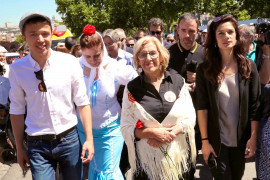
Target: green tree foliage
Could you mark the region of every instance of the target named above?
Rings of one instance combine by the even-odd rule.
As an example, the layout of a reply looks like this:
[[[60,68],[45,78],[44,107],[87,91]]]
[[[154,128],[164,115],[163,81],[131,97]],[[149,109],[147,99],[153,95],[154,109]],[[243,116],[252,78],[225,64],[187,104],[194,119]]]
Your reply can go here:
[[[139,28],[146,28],[149,20],[153,17],[158,17],[162,19],[166,25],[166,29],[165,32],[170,32],[173,23],[177,22],[178,16],[185,12],[190,12],[198,14],[209,13],[214,17],[224,14],[231,14],[239,20],[244,20],[252,18],[270,16],[270,7],[266,1],[270,0],[255,0],[257,1],[249,0],[56,0],[56,4],[58,5],[57,11],[61,14],[64,22],[77,37],[82,34],[82,28],[87,24],[92,24],[101,32],[108,28],[123,28],[129,34],[133,34]]]
[[[239,0],[239,2],[241,5],[241,9],[243,10],[247,10],[251,17],[251,18],[255,18],[259,17],[268,18],[270,17],[270,9],[269,0],[255,0],[257,1],[251,0]]]
[[[16,42],[20,43],[24,43],[24,39],[23,41],[22,36],[21,34],[17,36],[16,41]]]
[[[64,22],[77,36],[80,35],[85,24],[89,23],[95,25],[99,31],[103,31],[108,28],[116,28],[120,27],[127,31],[134,31],[140,28],[147,27],[147,22],[153,17],[158,17],[162,19],[170,27],[171,23],[178,18],[178,14],[188,11],[192,11],[196,2],[195,0],[128,0],[84,0],[56,0],[56,4],[58,5],[57,11],[61,14]]]

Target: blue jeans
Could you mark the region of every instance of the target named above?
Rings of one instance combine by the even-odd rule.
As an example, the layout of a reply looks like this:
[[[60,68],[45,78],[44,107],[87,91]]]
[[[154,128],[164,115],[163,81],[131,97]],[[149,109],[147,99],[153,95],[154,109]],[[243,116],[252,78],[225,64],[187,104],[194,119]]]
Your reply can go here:
[[[51,180],[55,179],[55,172],[57,164],[59,162],[60,171],[64,180],[78,180],[82,179],[82,160],[80,159],[81,151],[81,146],[79,141],[77,129],[59,140],[50,141],[38,140],[34,140],[28,141],[28,153],[32,175],[33,180]]]

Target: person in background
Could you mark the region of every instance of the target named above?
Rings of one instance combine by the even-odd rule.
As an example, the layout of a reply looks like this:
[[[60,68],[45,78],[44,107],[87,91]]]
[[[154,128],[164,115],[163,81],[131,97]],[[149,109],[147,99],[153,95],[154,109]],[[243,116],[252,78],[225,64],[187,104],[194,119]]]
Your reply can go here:
[[[69,54],[70,52],[71,54],[71,50],[74,45],[76,45],[76,38],[74,37],[66,37],[65,40],[65,46],[67,49]]]
[[[69,53],[68,49],[65,47],[65,43],[61,42],[59,42],[58,42],[56,47],[55,45],[55,51],[57,51],[65,53]]]
[[[178,24],[174,24],[173,26],[174,30],[174,34],[173,32],[174,36],[175,42],[178,42],[179,38],[178,31],[177,30],[178,28]]]
[[[86,93],[86,89],[83,78],[83,73],[77,60],[71,55],[54,51],[51,49],[52,39],[52,26],[50,18],[45,14],[38,12],[31,12],[22,16],[19,25],[23,40],[28,44],[31,53],[10,66],[10,72],[9,79],[11,87],[9,95],[10,101],[10,116],[16,144],[17,154],[17,160],[21,168],[25,171],[29,169],[29,162],[33,180],[48,179],[55,179],[55,172],[58,163],[63,179],[81,180],[82,176],[82,163],[88,163],[92,158],[94,153],[94,149],[92,133],[92,128],[91,111],[88,99]],[[78,124],[76,115],[75,104],[80,115],[86,136],[86,140],[81,147],[76,126]],[[23,146],[24,138],[24,130],[27,134],[27,149]],[[85,153],[89,153],[87,157]],[[25,118],[26,109],[27,114]]]
[[[134,64],[137,70],[141,72],[139,76],[127,84],[124,94],[121,121],[121,130],[128,148],[128,155],[131,168],[127,173],[127,179],[146,180],[167,179],[171,180],[182,179],[188,179],[189,175],[189,169],[191,164],[195,165],[196,153],[194,130],[196,115],[188,89],[184,79],[177,73],[171,73],[166,70],[169,59],[169,52],[156,37],[147,36],[140,39],[135,45],[134,58]]]
[[[260,88],[260,81],[258,72],[255,63],[246,57],[243,44],[241,40],[237,21],[231,14],[225,15],[214,18],[208,29],[207,40],[205,46],[205,59],[204,63],[198,66],[196,80],[196,107],[201,135],[203,159],[210,169],[214,179],[230,179],[241,180],[244,173],[245,165],[245,159],[252,157],[256,150],[257,133],[259,124],[256,115],[259,106]]]
[[[0,52],[0,65],[3,66],[4,72],[2,76],[8,78],[9,74],[9,66],[6,61],[6,57],[4,52]]]
[[[168,34],[167,37],[167,42],[171,44],[174,44],[175,42],[174,35],[170,34]]]
[[[152,36],[156,37],[162,44],[164,46],[168,49],[171,44],[166,41],[163,41],[164,25],[163,21],[159,18],[151,18],[148,22],[148,27],[149,35]]]
[[[146,33],[144,29],[138,29],[136,32],[135,37],[136,42],[137,41],[141,38],[147,35],[146,34]]]
[[[205,29],[201,32],[201,45],[204,46],[207,38],[207,28]]]
[[[120,38],[120,43],[119,41],[120,47],[122,50],[126,50],[126,35],[124,30],[120,28],[116,28],[115,30]]]
[[[254,41],[255,31],[255,27],[253,26],[245,25],[241,25],[240,27],[239,25],[240,36],[241,38],[244,42],[244,49],[246,53],[247,58],[248,58],[255,62],[260,60],[256,59],[259,58],[261,59],[263,57],[258,57],[258,51],[262,51],[263,50],[259,47],[257,45]]]
[[[133,48],[135,44],[135,39],[133,37],[129,37],[127,38],[126,39],[126,51],[132,54],[133,54]]]
[[[124,141],[120,129],[121,108],[117,100],[116,95],[120,85],[126,85],[130,80],[134,79],[137,75],[136,71],[131,66],[127,66],[109,56],[101,35],[97,32],[95,27],[91,25],[86,25],[83,30],[83,33],[80,39],[80,43],[82,50],[82,55],[79,60],[83,70],[85,83],[87,88],[87,94],[91,104],[93,124],[93,131],[95,150],[95,154],[92,161],[90,163],[89,168],[88,179],[95,179],[99,180],[104,179],[112,179],[119,180],[124,179],[119,167],[120,159]],[[81,123],[79,123],[78,128],[81,142],[85,142],[85,137]]]
[[[71,50],[71,54],[77,58],[81,57],[82,56],[82,52],[80,44],[74,44],[76,45],[72,46]]]
[[[17,50],[20,55],[20,58],[18,59],[20,59],[29,54],[29,48],[27,44],[22,44],[19,48],[18,50]]]
[[[117,61],[121,61],[123,63],[127,65],[129,65],[133,67],[132,61],[133,55],[121,49],[120,46],[119,42],[121,38],[118,33],[117,31],[113,30],[105,30],[105,32],[103,32],[103,39],[107,50],[110,57],[117,60]]]

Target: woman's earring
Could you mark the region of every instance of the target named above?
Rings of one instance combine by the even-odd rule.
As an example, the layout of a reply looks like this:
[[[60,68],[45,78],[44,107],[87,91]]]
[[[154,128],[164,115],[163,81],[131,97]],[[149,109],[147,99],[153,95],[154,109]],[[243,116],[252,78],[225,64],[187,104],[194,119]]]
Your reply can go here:
[[[215,43],[215,48],[217,48],[217,43]]]
[[[140,73],[142,72],[142,68],[140,66],[137,71]]]

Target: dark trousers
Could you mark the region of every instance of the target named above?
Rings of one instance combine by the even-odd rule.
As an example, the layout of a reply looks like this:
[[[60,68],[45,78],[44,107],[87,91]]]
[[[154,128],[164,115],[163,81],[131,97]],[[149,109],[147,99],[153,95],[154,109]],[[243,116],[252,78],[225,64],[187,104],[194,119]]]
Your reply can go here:
[[[218,158],[216,158],[217,162],[217,168],[210,168],[212,175],[213,176],[215,180],[241,180],[244,173],[245,167],[245,160],[244,156],[245,150],[244,148],[236,147],[228,147],[222,144]]]

